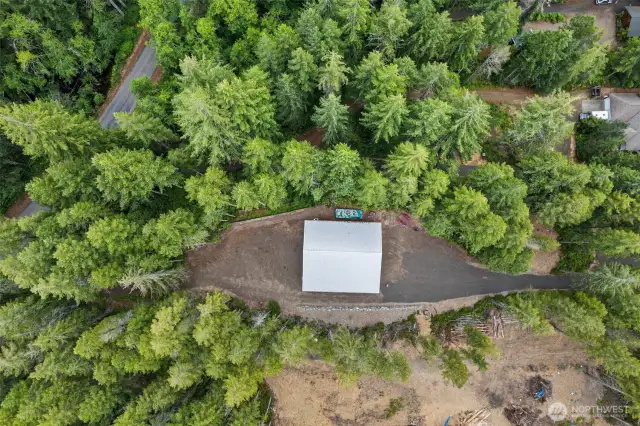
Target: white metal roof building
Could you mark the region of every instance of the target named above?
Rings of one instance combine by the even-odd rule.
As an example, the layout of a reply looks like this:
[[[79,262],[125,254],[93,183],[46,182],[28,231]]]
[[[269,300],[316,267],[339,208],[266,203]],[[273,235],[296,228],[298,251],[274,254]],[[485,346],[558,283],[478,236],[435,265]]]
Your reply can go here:
[[[312,292],[371,293],[379,293],[382,256],[381,223],[322,221],[305,221],[304,232],[302,290]]]

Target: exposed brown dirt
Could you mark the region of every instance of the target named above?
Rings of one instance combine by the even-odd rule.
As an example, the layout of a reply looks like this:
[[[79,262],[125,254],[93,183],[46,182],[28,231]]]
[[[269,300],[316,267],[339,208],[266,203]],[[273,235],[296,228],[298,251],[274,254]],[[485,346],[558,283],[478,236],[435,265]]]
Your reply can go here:
[[[475,93],[486,102],[497,105],[510,104],[520,105],[524,103],[526,99],[535,96],[535,91],[524,88],[492,88],[490,89],[478,89],[471,91]]]
[[[402,348],[410,360],[413,373],[406,383],[364,377],[351,387],[340,386],[329,365],[316,361],[310,361],[298,368],[288,368],[279,376],[267,380],[275,395],[275,424],[281,426],[396,425],[421,424],[425,426],[441,426],[448,416],[485,407],[492,412],[487,421],[490,426],[511,426],[503,414],[503,409],[511,404],[540,408],[543,417],[550,403],[558,401],[565,403],[568,407],[594,405],[602,390],[600,385],[586,376],[578,367],[586,362],[585,354],[579,344],[562,336],[537,337],[508,326],[505,339],[495,340],[502,352],[502,359],[489,361],[489,370],[483,373],[470,365],[471,377],[462,390],[444,382],[437,366],[428,365],[420,359],[416,350],[406,346]],[[537,374],[553,384],[553,397],[545,403],[537,402],[527,390],[527,380]],[[389,419],[384,411],[392,398],[402,398],[405,407]]]
[[[470,166],[479,166],[487,164],[487,162],[486,158],[483,158],[481,153],[473,153],[470,161],[462,162],[463,165]],[[458,161],[460,161],[459,158]]]
[[[151,80],[154,83],[156,83],[162,78],[163,74],[163,70],[161,66],[159,64],[154,71],[152,75]]]
[[[325,130],[321,128],[314,128],[301,135],[295,138],[298,141],[307,141],[313,145],[318,146],[322,145],[324,136],[325,134]]]
[[[430,235],[417,224],[405,226],[398,222],[398,212],[365,212],[365,220],[382,222],[382,265],[380,294],[318,293],[303,292],[301,287],[304,220],[333,218],[333,209],[320,206],[279,215],[236,223],[223,233],[219,242],[205,245],[188,253],[187,260],[191,273],[187,288],[205,292],[217,289],[231,293],[253,304],[265,303],[270,300],[278,300],[284,313],[355,326],[402,319],[415,310],[433,309],[438,311],[459,307],[457,302],[445,309],[445,301],[471,296],[532,289],[567,288],[571,282],[569,277],[501,274],[486,270],[458,246]]]
[[[557,264],[560,258],[560,251],[558,250],[548,252],[540,251],[536,251],[531,263],[531,268],[529,273],[539,275],[549,275],[553,269]],[[558,235],[553,229],[547,226],[543,225],[536,221],[534,224],[534,234],[544,235],[553,239],[557,240]]]
[[[281,215],[235,223],[230,230],[224,233],[219,244],[211,244],[190,252],[188,256],[188,263],[192,269],[191,286],[206,291],[218,287],[231,292],[238,296],[248,300],[262,302],[272,299],[278,300],[288,312],[295,311],[295,306],[304,303],[339,304],[348,303],[376,303],[382,301],[382,295],[376,294],[363,295],[357,294],[305,293],[301,292],[303,226],[305,219],[332,219],[334,210],[321,206]],[[384,268],[392,272],[398,269],[393,265],[394,259],[388,259],[389,267]],[[219,278],[217,283],[213,277]]]
[[[31,200],[28,193],[24,193],[21,197],[12,204],[6,211],[4,215],[8,218],[13,218],[18,217],[19,214],[30,204]]]

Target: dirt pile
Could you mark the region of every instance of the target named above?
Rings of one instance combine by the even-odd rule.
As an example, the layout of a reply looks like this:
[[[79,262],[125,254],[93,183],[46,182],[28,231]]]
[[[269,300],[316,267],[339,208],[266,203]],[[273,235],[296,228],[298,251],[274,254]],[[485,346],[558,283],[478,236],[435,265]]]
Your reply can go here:
[[[527,388],[528,396],[532,397],[541,403],[545,402],[553,396],[553,388],[552,383],[548,380],[543,378],[539,375],[531,377],[527,380]]]
[[[504,415],[511,424],[515,426],[537,426],[538,422],[538,418],[541,416],[542,412],[540,409],[535,408],[526,406],[510,405],[503,410]]]

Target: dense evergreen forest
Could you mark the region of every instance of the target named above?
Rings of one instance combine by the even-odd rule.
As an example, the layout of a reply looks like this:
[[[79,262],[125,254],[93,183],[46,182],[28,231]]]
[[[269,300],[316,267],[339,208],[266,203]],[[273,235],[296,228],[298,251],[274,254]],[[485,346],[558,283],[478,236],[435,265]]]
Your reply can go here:
[[[258,310],[218,293],[196,295],[178,290],[186,278],[185,251],[214,240],[232,220],[320,204],[406,210],[421,220],[430,234],[459,244],[492,270],[515,274],[528,272],[534,251],[561,249],[562,256],[555,273],[574,273],[575,290],[512,295],[501,301],[526,330],[542,334],[560,332],[584,342],[586,350],[616,377],[640,419],[640,271],[621,262],[640,255],[640,156],[620,150],[626,124],[592,119],[573,124],[575,101],[565,90],[601,82],[626,87],[640,87],[640,39],[632,38],[614,49],[599,42],[601,33],[590,16],[576,16],[556,31],[523,32],[520,27],[531,12],[510,1],[457,2],[475,13],[462,21],[451,21],[448,1],[286,0],[212,0],[66,1],[0,0],[0,156],[3,208],[26,188],[33,199],[51,209],[29,218],[0,220],[0,423],[18,425],[254,425],[268,422],[270,401],[263,379],[312,355],[332,364],[345,385],[366,374],[403,379],[411,373],[402,354],[387,349],[384,328],[350,330],[283,317],[275,303]],[[93,116],[142,28],[149,30],[164,75],[158,85],[145,78],[134,81],[135,111],[115,115],[120,128],[103,130]],[[425,359],[437,358],[444,377],[461,387],[469,376],[466,360],[483,370],[495,350],[488,337],[466,328],[469,350],[448,349],[437,337],[422,339],[408,331],[400,335],[420,347]],[[484,86],[527,86],[539,92],[517,109],[487,105],[470,88]],[[460,175],[459,163],[484,151],[490,163]],[[577,141],[577,161],[554,149],[574,133]],[[559,232],[558,241],[533,233],[535,220]],[[314,144],[294,137],[315,128]],[[597,253],[603,261],[591,268]]]
[[[115,9],[105,0],[76,1],[72,0],[49,1],[45,0],[10,0],[0,2],[0,104],[12,102],[28,102],[40,98],[52,99],[71,110],[91,115],[103,102],[105,93],[109,86],[119,80],[121,70],[141,31],[134,26],[139,18],[136,0],[118,1],[119,8]],[[21,150],[7,140],[4,134],[0,132],[0,181],[4,182],[0,189],[0,213],[4,211],[24,190],[24,182],[42,172],[43,162],[24,156]]]

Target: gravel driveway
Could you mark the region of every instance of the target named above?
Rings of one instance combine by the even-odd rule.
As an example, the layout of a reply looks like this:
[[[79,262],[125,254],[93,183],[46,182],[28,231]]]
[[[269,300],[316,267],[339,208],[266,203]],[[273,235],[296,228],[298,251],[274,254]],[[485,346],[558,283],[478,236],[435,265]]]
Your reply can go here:
[[[530,289],[556,289],[567,288],[572,284],[569,276],[558,276],[522,274],[516,276],[492,272],[481,268],[458,247],[443,240],[429,236],[424,232],[417,232],[398,227],[388,228],[386,237],[395,243],[401,242],[405,248],[401,256],[402,271],[394,282],[383,283],[381,290],[386,302],[406,303],[411,302],[435,302],[450,299],[478,295]]]

